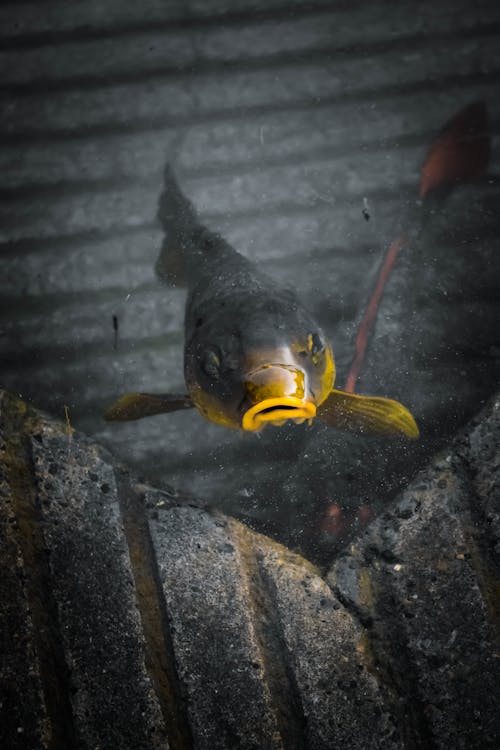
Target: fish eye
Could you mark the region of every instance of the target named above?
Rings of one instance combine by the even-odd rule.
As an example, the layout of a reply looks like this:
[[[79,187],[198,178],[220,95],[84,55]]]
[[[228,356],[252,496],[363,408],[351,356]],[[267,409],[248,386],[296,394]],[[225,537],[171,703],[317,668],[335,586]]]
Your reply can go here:
[[[217,353],[212,348],[204,352],[201,359],[201,370],[212,380],[217,381],[220,376],[220,359]]]
[[[319,360],[320,355],[324,353],[326,346],[324,341],[318,333],[314,333],[308,335],[308,347],[310,352],[312,356],[313,363],[316,364]]]

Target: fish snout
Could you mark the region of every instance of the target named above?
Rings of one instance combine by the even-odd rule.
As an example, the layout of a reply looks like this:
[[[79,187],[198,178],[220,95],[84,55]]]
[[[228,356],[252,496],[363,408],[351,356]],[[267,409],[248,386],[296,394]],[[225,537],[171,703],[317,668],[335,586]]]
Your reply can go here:
[[[242,419],[242,429],[249,431],[259,431],[268,423],[279,426],[290,420],[300,423],[314,418],[316,414],[316,405],[308,391],[306,374],[301,368],[290,365],[280,364],[271,364],[262,366],[246,374],[244,383],[248,400],[251,405],[245,412]]]

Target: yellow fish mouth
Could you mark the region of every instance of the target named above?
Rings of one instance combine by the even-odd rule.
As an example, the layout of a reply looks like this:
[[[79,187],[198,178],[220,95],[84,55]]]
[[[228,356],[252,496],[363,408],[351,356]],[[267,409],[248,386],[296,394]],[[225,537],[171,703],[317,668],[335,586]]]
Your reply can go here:
[[[268,398],[254,405],[245,412],[242,419],[242,429],[248,431],[259,431],[267,424],[271,424],[275,426],[281,426],[286,422],[291,420],[298,424],[302,423],[306,420],[312,420],[316,415],[316,405],[310,401],[304,401],[295,397],[287,396],[282,397]]]

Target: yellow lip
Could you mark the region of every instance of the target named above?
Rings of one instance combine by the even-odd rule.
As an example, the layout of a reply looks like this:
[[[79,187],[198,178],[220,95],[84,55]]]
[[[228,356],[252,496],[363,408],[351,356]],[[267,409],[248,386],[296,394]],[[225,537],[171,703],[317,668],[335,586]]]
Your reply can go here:
[[[316,414],[316,405],[310,401],[304,401],[295,397],[287,396],[278,397],[265,399],[254,405],[244,413],[242,421],[242,429],[249,431],[259,431],[267,424],[271,424],[279,426],[290,420],[294,421],[299,424],[306,420],[310,420],[314,418]]]

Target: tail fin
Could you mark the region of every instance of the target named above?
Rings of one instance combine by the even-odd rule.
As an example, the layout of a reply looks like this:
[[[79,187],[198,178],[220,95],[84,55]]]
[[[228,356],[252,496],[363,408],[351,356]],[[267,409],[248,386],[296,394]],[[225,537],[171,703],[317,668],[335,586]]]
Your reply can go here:
[[[185,265],[186,257],[195,235],[200,228],[199,221],[195,210],[191,203],[183,194],[169,165],[167,165],[164,172],[164,188],[159,198],[158,217],[165,232],[165,236],[155,268],[157,276],[164,282],[174,285],[185,285],[187,281],[187,275]]]
[[[484,102],[476,101],[462,109],[451,119],[447,122],[443,129],[430,148],[422,169],[419,192],[419,198],[424,199],[433,191],[440,189],[447,191],[452,189],[456,183],[473,179],[481,175],[488,165],[490,150],[490,140],[488,132],[488,116]]]

